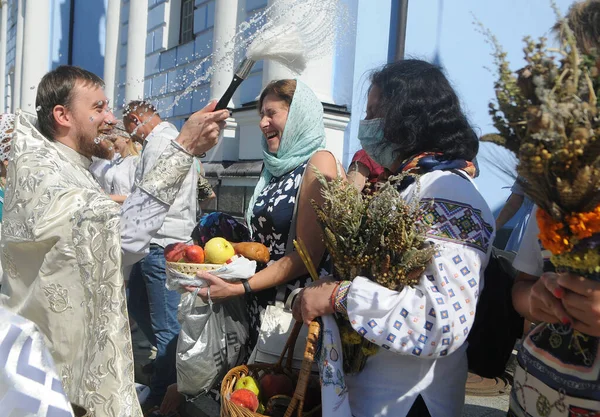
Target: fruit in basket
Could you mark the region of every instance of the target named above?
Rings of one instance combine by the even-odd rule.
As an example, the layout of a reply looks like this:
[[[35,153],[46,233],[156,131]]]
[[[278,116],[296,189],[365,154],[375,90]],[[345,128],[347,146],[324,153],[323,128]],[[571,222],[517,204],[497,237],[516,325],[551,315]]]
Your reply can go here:
[[[270,254],[268,248],[264,245],[260,243],[256,242],[243,242],[239,243],[234,243],[232,244],[235,250],[236,254],[243,256],[248,259],[257,261],[265,264],[269,262],[270,258]]]
[[[230,401],[235,404],[242,407],[254,412],[258,409],[259,403],[257,395],[253,392],[247,389],[240,389],[233,392],[230,397]]]
[[[180,243],[173,243],[166,246],[164,250],[164,254],[166,261],[171,262],[179,262],[184,258],[184,254],[186,247],[185,243],[178,242]]]
[[[290,377],[284,374],[266,374],[260,379],[259,384],[260,391],[263,401],[267,401],[273,397],[278,395],[291,396],[294,394],[294,384]]]
[[[240,389],[246,389],[251,391],[258,396],[259,394],[259,390],[258,385],[256,381],[253,377],[249,376],[246,376],[238,380],[236,384],[235,383],[234,391],[236,391]]]
[[[223,238],[216,237],[209,240],[204,246],[205,260],[207,263],[218,264],[223,264],[233,256],[235,255],[235,251],[233,247],[230,242]]]
[[[196,245],[190,245],[185,248],[184,252],[185,258],[187,262],[200,264],[204,263],[205,257],[204,250],[200,246]]]

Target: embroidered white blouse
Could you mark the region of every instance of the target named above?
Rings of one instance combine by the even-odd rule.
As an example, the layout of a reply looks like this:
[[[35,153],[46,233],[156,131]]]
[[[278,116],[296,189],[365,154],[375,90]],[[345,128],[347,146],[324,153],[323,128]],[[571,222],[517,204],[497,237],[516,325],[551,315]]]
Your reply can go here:
[[[355,278],[348,292],[347,311],[353,328],[365,337],[381,347],[378,353],[367,360],[366,366],[360,374],[346,377],[352,414],[356,417],[391,416],[405,416],[418,395],[422,395],[432,417],[462,416],[467,374],[466,339],[474,320],[475,310],[481,286],[482,272],[488,262],[495,234],[493,214],[472,181],[451,172],[435,171],[422,176],[420,197],[424,203],[433,203],[425,218],[430,227],[428,237],[437,247],[434,257],[424,273],[420,284],[413,288],[405,288],[400,292],[389,290],[363,277]],[[414,197],[417,187],[413,183],[402,194],[408,201]]]

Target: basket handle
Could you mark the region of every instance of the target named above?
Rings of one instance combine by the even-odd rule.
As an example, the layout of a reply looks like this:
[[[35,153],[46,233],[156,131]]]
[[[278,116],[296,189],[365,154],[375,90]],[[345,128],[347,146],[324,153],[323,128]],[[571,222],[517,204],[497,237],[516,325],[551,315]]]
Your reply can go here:
[[[293,354],[297,339],[302,327],[303,323],[297,320],[294,325],[278,361],[275,367],[283,368],[283,361],[287,353],[287,358],[285,368],[291,371],[293,358]]]
[[[307,340],[303,360],[295,390],[292,400],[289,405],[284,416],[285,417],[291,417],[297,406],[297,413],[298,417],[302,417],[302,413],[304,405],[304,398],[312,369],[312,365],[314,361],[320,332],[320,323],[317,321],[312,321],[309,326]],[[301,328],[302,323],[300,323]]]

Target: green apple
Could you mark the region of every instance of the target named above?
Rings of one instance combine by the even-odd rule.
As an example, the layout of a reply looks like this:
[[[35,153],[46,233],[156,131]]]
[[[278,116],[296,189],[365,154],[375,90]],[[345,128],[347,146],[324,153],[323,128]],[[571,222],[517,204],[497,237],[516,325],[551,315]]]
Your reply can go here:
[[[258,396],[259,394],[259,390],[258,385],[255,379],[250,376],[246,376],[242,378],[235,384],[234,391],[240,389],[245,389],[249,390]]]

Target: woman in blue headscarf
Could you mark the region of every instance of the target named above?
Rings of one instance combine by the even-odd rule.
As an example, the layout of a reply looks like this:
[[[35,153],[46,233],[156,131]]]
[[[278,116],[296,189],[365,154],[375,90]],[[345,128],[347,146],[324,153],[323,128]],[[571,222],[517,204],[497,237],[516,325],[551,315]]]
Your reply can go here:
[[[248,301],[250,316],[250,348],[255,345],[260,327],[261,312],[271,303],[275,302],[278,287],[285,290],[286,299],[293,289],[303,287],[311,280],[299,255],[289,247],[288,239],[291,234],[304,241],[314,265],[323,264],[325,249],[322,240],[322,233],[310,201],[322,202],[321,187],[315,176],[314,168],[330,180],[338,173],[336,158],[329,152],[325,150],[325,136],[322,104],[308,86],[297,80],[286,79],[272,82],[265,88],[259,99],[260,128],[263,134],[262,140],[264,167],[247,211],[246,218],[254,241],[264,244],[270,250],[271,260],[268,266],[258,272],[244,284],[228,282],[203,272],[198,276],[205,279],[210,285],[210,299],[216,300],[249,294]],[[295,210],[297,215],[295,230],[290,230]],[[203,299],[207,297],[208,291],[205,287],[199,294]]]

